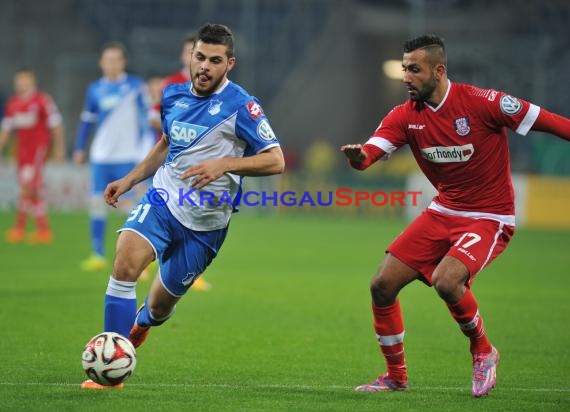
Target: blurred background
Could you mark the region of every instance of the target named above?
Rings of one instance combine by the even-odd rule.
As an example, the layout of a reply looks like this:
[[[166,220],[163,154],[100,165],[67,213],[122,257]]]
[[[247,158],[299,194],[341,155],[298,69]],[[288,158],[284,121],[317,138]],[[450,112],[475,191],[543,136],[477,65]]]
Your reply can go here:
[[[37,74],[40,88],[52,95],[64,117],[68,157],[73,147],[87,85],[101,76],[98,66],[100,47],[110,39],[125,42],[129,53],[128,72],[147,78],[165,76],[180,69],[180,51],[183,37],[206,22],[226,23],[235,33],[237,64],[230,77],[260,99],[283,146],[287,159],[287,173],[279,179],[252,180],[251,187],[301,191],[335,190],[341,186],[357,190],[420,190],[425,193],[419,208],[401,207],[318,207],[257,208],[253,213],[297,213],[372,214],[410,217],[431,198],[431,188],[417,175],[418,169],[407,149],[363,173],[350,169],[338,150],[340,144],[365,141],[388,111],[407,98],[404,87],[390,68],[395,62],[398,73],[404,40],[425,33],[437,33],[447,41],[450,80],[503,90],[568,117],[570,113],[570,86],[565,78],[570,64],[570,5],[567,1],[509,0],[265,0],[1,0],[0,5],[0,107],[12,93],[12,78],[18,67],[31,67]],[[519,221],[530,226],[570,227],[570,145],[556,138],[532,132],[525,138],[509,132],[512,166],[515,177]],[[47,175],[48,197],[52,209],[80,209],[86,207],[86,169],[69,164],[64,166],[48,165]],[[0,163],[0,209],[11,209],[16,202],[17,188],[9,148]]]

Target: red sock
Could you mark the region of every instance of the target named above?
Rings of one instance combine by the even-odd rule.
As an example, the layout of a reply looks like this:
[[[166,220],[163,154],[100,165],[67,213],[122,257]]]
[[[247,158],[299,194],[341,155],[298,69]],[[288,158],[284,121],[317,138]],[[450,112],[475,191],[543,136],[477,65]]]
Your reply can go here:
[[[470,349],[471,353],[491,353],[492,347],[485,333],[483,324],[483,320],[479,313],[477,301],[471,291],[467,289],[463,297],[456,304],[447,305],[454,319],[455,319],[464,335],[470,338]]]
[[[372,309],[374,317],[374,327],[381,351],[385,357],[388,373],[391,378],[399,382],[407,382],[406,364],[405,361],[403,340],[405,331],[404,330],[403,320],[399,300],[393,304],[388,306],[378,307],[372,304]]]
[[[31,207],[31,204],[28,198],[21,196],[19,199],[17,206],[15,228],[23,231],[26,227],[26,222],[28,213]]]
[[[38,231],[43,232],[50,231],[47,216],[47,205],[45,200],[41,199],[33,199],[33,210],[36,221]]]

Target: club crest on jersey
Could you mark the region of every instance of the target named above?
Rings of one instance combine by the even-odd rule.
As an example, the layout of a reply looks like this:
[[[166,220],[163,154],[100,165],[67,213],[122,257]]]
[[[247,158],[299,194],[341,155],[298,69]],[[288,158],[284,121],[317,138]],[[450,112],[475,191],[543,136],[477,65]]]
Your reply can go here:
[[[500,100],[500,107],[502,112],[509,116],[513,116],[519,113],[522,109],[522,103],[516,98],[512,96],[508,95],[503,95]]]
[[[222,101],[214,99],[213,98],[210,102],[208,109],[208,113],[213,116],[217,114],[221,111],[221,106],[223,103]]]
[[[181,282],[184,286],[188,286],[192,284],[195,279],[197,275],[195,272],[190,272],[185,275]]]
[[[460,136],[466,136],[470,131],[470,127],[468,117],[461,117],[454,120],[455,125],[456,129],[456,133]]]
[[[170,138],[173,143],[182,146],[187,146],[192,143],[195,139],[205,132],[209,128],[202,126],[178,121],[174,121],[171,126],[170,131]]]

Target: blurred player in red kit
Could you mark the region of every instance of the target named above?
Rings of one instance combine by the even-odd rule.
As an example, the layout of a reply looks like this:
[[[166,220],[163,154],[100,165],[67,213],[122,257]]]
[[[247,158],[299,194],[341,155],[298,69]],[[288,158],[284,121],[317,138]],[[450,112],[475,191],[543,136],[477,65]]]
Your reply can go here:
[[[428,35],[405,42],[402,66],[403,77],[410,99],[389,112],[366,143],[345,145],[340,148],[355,169],[363,170],[379,159],[386,159],[401,146],[408,144],[419,166],[438,192],[430,205],[389,246],[383,262],[371,282],[372,306],[376,336],[387,365],[387,373],[368,383],[354,389],[365,392],[409,390],[403,342],[405,330],[398,295],[400,290],[415,279],[434,287],[444,301],[463,334],[469,338],[473,364],[472,395],[476,397],[487,395],[495,385],[499,353],[487,337],[477,302],[471,290],[471,284],[478,273],[495,259],[506,247],[514,232],[515,224],[514,193],[511,178],[506,127],[523,136],[532,130],[550,133],[570,141],[570,120],[500,91],[451,82],[447,76],[447,62],[444,42],[438,36]]]
[[[63,161],[65,157],[65,145],[62,118],[55,104],[49,95],[37,90],[37,82],[34,72],[29,69],[19,69],[15,75],[14,80],[15,95],[10,98],[6,105],[0,132],[0,154],[13,133],[16,137],[16,156],[18,183],[20,188],[20,195],[18,203],[15,226],[6,233],[6,240],[11,243],[22,242],[26,237],[25,233],[27,216],[31,214],[35,218],[37,230],[27,236],[28,243],[51,243],[54,238],[48,223],[46,202],[42,195],[44,165],[48,157],[52,142],[54,158],[58,161]]]

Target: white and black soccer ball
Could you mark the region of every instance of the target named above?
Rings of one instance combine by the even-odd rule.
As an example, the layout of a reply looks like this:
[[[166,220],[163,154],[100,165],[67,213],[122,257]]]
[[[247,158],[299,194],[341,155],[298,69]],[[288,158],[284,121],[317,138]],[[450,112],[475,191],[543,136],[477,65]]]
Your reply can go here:
[[[128,339],[117,333],[111,332],[103,332],[92,338],[86,345],[82,355],[82,366],[89,378],[99,384],[106,386],[111,386],[119,384],[125,381],[134,371],[136,364],[136,351],[133,345]]]

